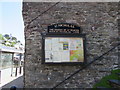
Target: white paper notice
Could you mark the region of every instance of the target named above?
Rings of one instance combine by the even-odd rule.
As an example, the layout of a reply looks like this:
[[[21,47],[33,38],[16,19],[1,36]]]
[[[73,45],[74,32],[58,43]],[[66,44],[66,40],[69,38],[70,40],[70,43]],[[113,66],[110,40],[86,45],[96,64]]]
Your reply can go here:
[[[52,43],[51,39],[45,39],[45,50],[50,51],[52,48]]]
[[[61,53],[63,52],[58,51],[60,52],[53,52],[53,62],[61,62]]]
[[[70,43],[69,47],[70,49],[68,50],[77,50],[82,48],[84,46],[80,44],[84,43],[83,42],[83,40],[79,38],[74,38],[76,39],[71,38],[69,43]]]
[[[70,45],[69,50],[76,50],[76,43],[73,39],[70,43],[69,41],[70,44],[69,47]]]
[[[59,43],[59,38],[52,38],[52,43]]]
[[[59,43],[59,50],[62,51],[63,49],[63,43]]]
[[[48,51],[46,51],[45,54],[45,62],[53,62],[52,59],[52,52]]]
[[[80,41],[81,49],[83,49],[83,39],[81,37]]]
[[[59,38],[52,38],[52,51],[59,51]]]
[[[70,60],[70,53],[68,49],[67,51],[63,51],[62,54],[62,62],[69,62]]]
[[[69,42],[69,39],[67,38],[60,38],[60,42]]]

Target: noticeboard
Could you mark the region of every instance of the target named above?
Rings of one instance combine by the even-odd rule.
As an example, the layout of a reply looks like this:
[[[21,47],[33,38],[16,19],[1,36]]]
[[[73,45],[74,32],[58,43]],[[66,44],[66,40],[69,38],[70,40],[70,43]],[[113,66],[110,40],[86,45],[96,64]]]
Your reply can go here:
[[[73,34],[72,36],[70,35],[57,35],[45,34],[47,35],[43,35],[43,63],[46,64],[61,64],[70,63],[68,64],[72,63],[71,64],[75,63],[76,64],[81,64],[79,63],[84,64],[86,62],[85,53],[85,35],[83,34],[81,35],[80,33],[79,35]]]
[[[81,28],[78,26],[73,24],[67,23],[57,23],[59,24],[55,24],[48,26],[48,28],[47,33],[42,34],[43,41],[42,44],[43,48],[42,46],[43,52],[42,51],[43,62],[41,63],[48,64],[74,64],[72,63],[77,64],[84,64],[86,62],[85,53],[86,49],[85,51],[85,34],[81,34]]]

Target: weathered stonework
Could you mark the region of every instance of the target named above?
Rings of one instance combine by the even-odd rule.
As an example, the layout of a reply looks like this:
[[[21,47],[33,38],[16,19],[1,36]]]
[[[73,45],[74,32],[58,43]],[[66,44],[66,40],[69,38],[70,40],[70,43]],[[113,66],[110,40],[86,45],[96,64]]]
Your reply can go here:
[[[107,3],[94,3],[96,2],[83,3],[79,2],[75,3],[66,3],[62,2],[57,4],[49,10],[45,12],[44,11],[48,9],[50,7],[56,3],[43,3],[24,2],[23,5],[23,15],[25,26],[25,56],[24,77],[24,84],[26,88],[44,88],[48,87],[50,88],[54,86],[58,83],[60,82],[75,71],[81,68],[81,66],[77,65],[67,66],[69,65],[47,65],[41,64],[42,58],[41,53],[42,55],[42,46],[41,42],[42,40],[41,33],[46,32],[47,28],[47,26],[56,23],[66,22],[67,23],[74,23],[78,25],[82,28],[82,33],[85,33],[87,41],[86,45],[87,51],[86,50],[87,56],[87,61],[90,62],[95,58],[101,55],[108,50],[118,43],[118,28],[117,19],[119,18],[118,9],[118,4],[117,2]],[[111,52],[103,57],[101,60],[94,63],[90,66],[84,70],[80,72],[67,81],[58,87],[77,88],[84,88],[91,87],[97,82],[104,76],[110,74],[110,70],[116,69],[116,65],[118,69],[118,50],[117,48]],[[41,15],[39,17],[34,20],[33,20],[37,15]],[[32,19],[33,21],[29,23]]]

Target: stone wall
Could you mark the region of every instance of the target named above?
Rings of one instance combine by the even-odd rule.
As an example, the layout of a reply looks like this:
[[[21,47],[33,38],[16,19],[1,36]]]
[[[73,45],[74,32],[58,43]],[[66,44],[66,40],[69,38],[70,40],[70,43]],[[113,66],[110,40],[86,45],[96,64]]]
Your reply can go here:
[[[41,41],[42,41],[41,33],[46,32],[47,28],[47,26],[52,24],[59,23],[73,23],[79,25],[82,29],[82,33],[86,33],[86,44],[87,62],[91,61],[95,58],[101,55],[108,50],[118,43],[118,27],[117,23],[118,15],[118,4],[117,2],[107,3],[98,3],[94,2],[84,3],[79,2],[75,3],[61,2],[56,4],[54,3],[36,2],[38,3],[32,2],[24,2],[23,5],[23,14],[25,29],[25,55],[24,76],[24,84],[26,88],[44,88],[48,87],[50,88],[54,86],[63,80],[69,75],[82,67],[78,65],[70,65],[72,66],[64,65],[47,65],[41,64],[42,58],[42,45]],[[61,85],[58,87],[79,88],[92,87],[95,83],[100,81],[99,80],[104,76],[110,74],[110,70],[115,69],[118,64],[118,52],[117,48],[111,52],[103,57],[101,60],[94,63],[90,66],[84,70],[80,72],[71,78]],[[54,6],[51,8],[49,7]],[[50,8],[49,10],[47,9]]]

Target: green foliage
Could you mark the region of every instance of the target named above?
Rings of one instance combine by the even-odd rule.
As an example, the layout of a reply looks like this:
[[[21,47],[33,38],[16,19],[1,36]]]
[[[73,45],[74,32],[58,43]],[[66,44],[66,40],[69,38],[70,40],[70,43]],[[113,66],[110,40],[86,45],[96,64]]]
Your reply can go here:
[[[4,38],[2,34],[0,34],[0,40],[4,40]]]
[[[10,38],[11,37],[7,34],[5,34],[4,36],[8,41]]]
[[[0,35],[0,40],[1,40],[3,36],[2,35],[1,33]]]
[[[120,69],[116,69],[118,70],[112,70],[111,73],[113,74],[120,73]]]
[[[100,80],[101,81],[97,83],[93,86],[94,90],[96,87],[101,87],[112,88],[109,84],[108,80],[112,79],[119,80],[120,80],[120,77],[115,73],[120,73],[120,69],[116,69],[118,70],[112,70],[110,75],[104,77]]]
[[[17,38],[16,37],[12,37],[12,41],[13,40],[17,41]]]
[[[18,40],[17,39],[17,38],[7,34],[4,35],[0,34],[0,39],[2,42],[1,41],[2,45],[13,47],[18,43],[20,43],[20,44],[22,43]]]

